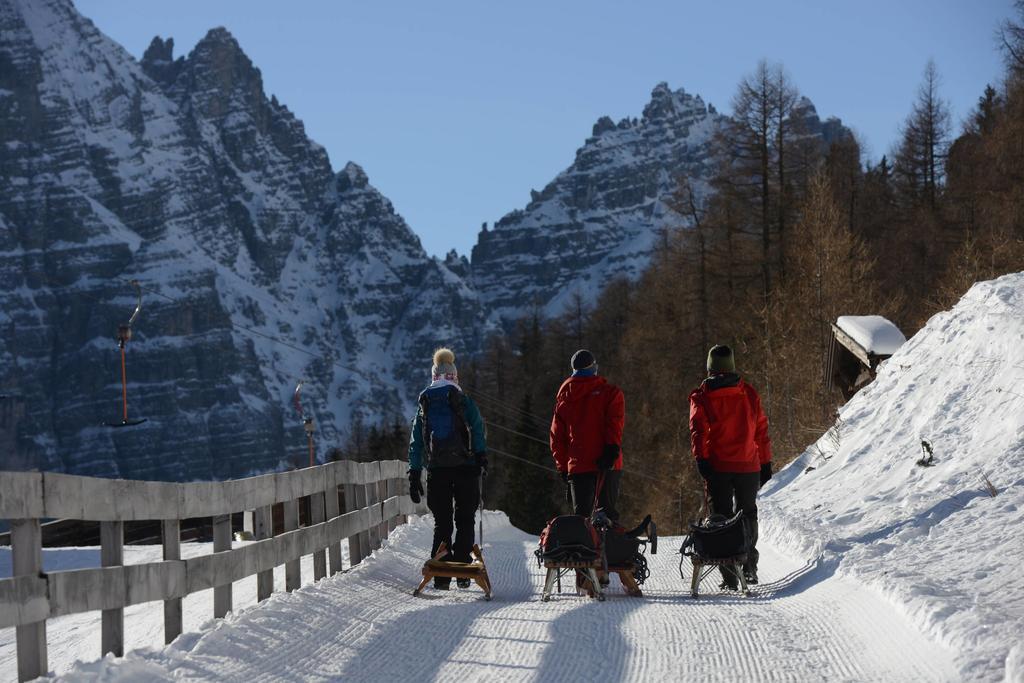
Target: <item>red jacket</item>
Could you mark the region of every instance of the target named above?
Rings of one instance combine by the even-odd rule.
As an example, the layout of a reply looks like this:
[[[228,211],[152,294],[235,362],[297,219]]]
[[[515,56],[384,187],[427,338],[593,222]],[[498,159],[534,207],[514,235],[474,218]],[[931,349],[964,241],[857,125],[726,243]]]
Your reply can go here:
[[[760,398],[755,389],[733,374],[709,378],[690,394],[690,406],[689,423],[693,456],[697,459],[709,459],[713,468],[719,472],[742,473],[758,472],[761,466],[771,461],[771,446],[768,434],[768,421],[763,411]]]
[[[625,417],[624,397],[621,389],[598,376],[571,376],[564,382],[558,392],[550,432],[550,446],[558,471],[571,474],[597,471],[597,460],[602,453],[605,445],[621,446]],[[622,469],[621,451],[613,469]]]

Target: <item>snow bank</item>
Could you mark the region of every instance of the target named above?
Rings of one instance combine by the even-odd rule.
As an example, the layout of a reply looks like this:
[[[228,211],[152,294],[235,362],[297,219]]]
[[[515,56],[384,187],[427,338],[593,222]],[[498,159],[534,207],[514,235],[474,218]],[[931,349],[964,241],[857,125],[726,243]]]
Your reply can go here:
[[[840,316],[837,320],[837,326],[845,332],[870,354],[875,355],[893,355],[906,341],[905,336],[894,324],[882,316],[874,315],[865,316]]]
[[[883,364],[876,380],[844,406],[834,427],[765,486],[761,512],[763,536],[778,545],[810,557],[877,590],[900,607],[924,630],[954,650],[963,678],[1024,680],[1020,643],[1024,641],[1024,589],[1019,580],[1024,553],[1021,529],[1024,524],[1024,272],[976,284],[952,310],[939,314]],[[932,467],[917,466],[923,438],[932,444],[936,460]],[[989,481],[998,493],[993,497],[987,490]]]

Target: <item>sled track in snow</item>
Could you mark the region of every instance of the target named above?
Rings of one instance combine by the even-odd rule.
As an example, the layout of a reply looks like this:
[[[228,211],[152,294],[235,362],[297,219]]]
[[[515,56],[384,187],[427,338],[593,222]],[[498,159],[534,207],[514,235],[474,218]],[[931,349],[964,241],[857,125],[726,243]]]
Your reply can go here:
[[[571,578],[549,603],[539,601],[543,572],[533,560],[534,540],[509,526],[502,515],[487,513],[485,555],[495,588],[494,601],[484,601],[478,588],[411,595],[429,544],[429,519],[416,521],[394,533],[388,546],[353,570],[290,594],[276,594],[264,604],[217,623],[202,633],[186,634],[166,649],[136,651],[122,660],[80,665],[71,677],[101,674],[173,679],[388,681],[459,680],[529,681],[678,679],[687,676],[716,680],[948,680],[957,678],[951,652],[926,640],[884,600],[815,566],[802,565],[766,548],[762,549],[761,579],[752,599],[718,593],[708,578],[699,601],[688,597],[688,583],[679,579],[676,539],[664,539],[641,599],[626,597],[614,577],[608,601],[601,603],[569,594]]]

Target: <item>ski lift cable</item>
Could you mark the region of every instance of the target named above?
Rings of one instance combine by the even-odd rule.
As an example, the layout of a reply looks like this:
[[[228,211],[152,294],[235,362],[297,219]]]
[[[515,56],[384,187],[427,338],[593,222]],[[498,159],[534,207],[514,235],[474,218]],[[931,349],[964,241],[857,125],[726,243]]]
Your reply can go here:
[[[329,359],[321,354],[296,345],[290,342],[242,325],[229,319],[228,324],[232,327],[283,346],[316,359],[325,361],[334,366],[360,376],[372,382],[381,382],[388,385],[397,390],[405,392],[404,388],[384,377],[372,376],[354,367]],[[172,303],[182,303],[181,300],[171,297],[149,287],[142,287],[142,290],[159,297]],[[127,280],[119,277],[118,279]]]
[[[485,400],[501,406],[511,411],[513,411],[525,417],[531,418],[546,426],[550,423],[550,418],[544,418],[540,416],[513,405],[505,401],[478,389],[479,388],[473,388],[473,396],[479,396]]]
[[[488,452],[493,453],[502,457],[511,459],[526,465],[546,471],[557,476],[561,476],[557,469],[537,463],[525,458],[511,454],[499,449],[488,447]],[[657,483],[663,487],[663,490],[674,493],[679,493],[675,488],[665,484],[662,480],[658,480],[648,475],[639,475],[647,478],[654,479]],[[622,472],[630,474],[639,474],[637,473],[623,469]]]
[[[545,432],[549,429],[551,420],[529,415],[521,415],[511,412],[507,416],[520,420],[524,419],[528,420],[526,426],[537,429],[541,432]],[[505,412],[509,409],[508,405],[486,397],[481,395],[475,390],[468,390],[468,393],[479,403],[487,409],[501,412]]]
[[[351,372],[371,381],[381,381],[395,389],[404,392],[405,388],[386,378],[371,376],[358,369],[327,358],[321,354],[307,349],[290,342],[237,323],[228,319],[228,324],[235,328],[314,358],[325,361],[334,366]],[[484,392],[479,392],[474,388],[473,395],[479,394],[487,401],[493,402],[538,420],[543,424],[548,423],[544,419],[490,396]],[[181,301],[149,287],[139,285],[143,291],[150,293],[171,303],[181,303]],[[128,282],[138,282],[122,277],[116,279]]]
[[[234,322],[229,319],[228,323],[235,328],[276,343],[314,358],[326,361],[335,366],[361,376],[365,379],[373,381],[382,381],[397,390],[404,391],[405,389],[392,381],[382,377],[371,376],[360,370],[336,361],[329,360],[321,354],[309,350],[287,341]],[[472,396],[480,396],[485,400],[535,420],[546,427],[550,422],[549,418],[544,418],[478,389],[474,387]],[[159,297],[172,303],[179,303],[181,301],[151,288],[139,285],[142,290]],[[129,280],[123,277],[117,277],[122,281],[137,283],[137,280]]]
[[[492,426],[504,431],[509,432],[532,441],[542,444],[546,447],[549,447],[549,442],[501,425],[486,419],[484,421],[488,426]],[[659,483],[663,483],[663,479],[654,476],[623,468],[621,471],[627,474],[638,476]],[[489,446],[488,450],[492,450]]]
[[[384,377],[372,376],[358,369],[327,358],[320,353],[314,352],[290,342],[237,323],[229,319],[228,324],[235,328],[299,352],[316,359],[323,360],[334,366],[356,374],[370,381],[383,383],[400,392],[404,392],[405,388]],[[487,393],[474,388],[472,394],[483,398],[485,402],[489,402],[519,413],[524,416],[534,419],[541,425],[546,428],[550,420],[528,412],[523,409],[505,402]],[[143,290],[172,303],[181,303],[181,301],[151,288],[139,285]],[[123,281],[130,281],[126,278],[117,277]]]
[[[320,354],[301,347],[282,339],[266,334],[229,320],[229,324],[233,327],[317,359],[326,361],[336,367],[352,372],[372,381],[382,381],[398,391],[406,390],[393,382],[381,377],[372,377],[357,369],[329,359]],[[472,394],[482,396],[487,401],[501,405],[546,424],[547,420],[504,402],[484,392],[474,389]],[[487,419],[487,424],[523,437],[549,447],[548,441],[511,429]],[[542,466],[520,457],[511,455],[495,449],[489,448],[488,450],[525,463],[557,473],[556,469]],[[147,287],[138,284],[141,290],[152,294],[172,303],[181,303],[179,300]],[[661,483],[661,479],[653,476],[629,470],[623,469],[623,472]],[[138,281],[119,277],[118,279],[130,282]]]
[[[556,476],[560,476],[558,470],[553,467],[546,466],[516,455],[510,454],[499,449],[489,447],[487,451],[497,455],[517,461],[548,472]]]

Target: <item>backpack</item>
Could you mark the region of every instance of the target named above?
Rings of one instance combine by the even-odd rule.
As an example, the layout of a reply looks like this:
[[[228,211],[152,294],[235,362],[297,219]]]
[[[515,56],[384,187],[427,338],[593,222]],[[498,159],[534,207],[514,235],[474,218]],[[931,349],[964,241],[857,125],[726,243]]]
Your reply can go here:
[[[600,537],[589,519],[579,515],[561,515],[550,520],[541,534],[539,547],[535,552],[539,564],[545,561],[562,562],[592,562],[600,558]]]
[[[457,388],[449,386],[445,392],[428,390],[421,394],[418,401],[423,418],[422,425],[427,467],[450,467],[464,465],[470,462],[469,433],[466,421],[463,395]]]
[[[727,559],[745,556],[749,549],[749,533],[748,524],[741,510],[731,518],[727,518],[723,515],[714,514],[701,524],[690,524],[690,532],[680,551],[685,555],[692,555],[706,559]]]

